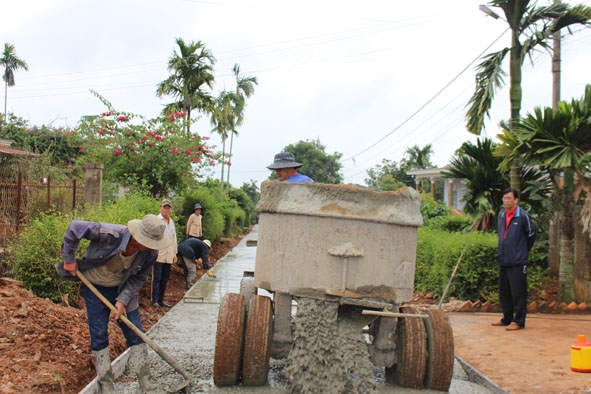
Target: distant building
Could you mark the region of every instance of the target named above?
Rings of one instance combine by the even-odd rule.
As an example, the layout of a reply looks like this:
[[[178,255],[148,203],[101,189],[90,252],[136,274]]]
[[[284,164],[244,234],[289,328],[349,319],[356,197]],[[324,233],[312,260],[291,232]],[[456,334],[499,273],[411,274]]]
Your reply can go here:
[[[443,178],[442,171],[448,170],[448,167],[439,168],[421,169],[407,171],[407,174],[415,176],[415,187],[418,191],[420,188],[420,183],[422,179],[429,179],[431,186],[431,195],[435,200],[434,189],[435,180],[442,177],[444,181],[444,202],[449,208],[454,210],[463,211],[465,206],[464,197],[467,192],[467,188],[463,179],[451,178]]]

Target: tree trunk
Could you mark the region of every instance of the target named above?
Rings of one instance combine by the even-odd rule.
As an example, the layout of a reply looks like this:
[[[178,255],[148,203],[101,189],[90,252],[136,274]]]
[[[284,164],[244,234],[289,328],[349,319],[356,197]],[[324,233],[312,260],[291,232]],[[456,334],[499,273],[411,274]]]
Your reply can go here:
[[[557,278],[559,274],[560,258],[560,224],[561,218],[560,212],[555,212],[552,219],[550,220],[549,229],[549,244],[548,259],[549,273],[550,277]]]
[[[559,278],[559,302],[569,303],[575,300],[573,277],[574,271],[574,233],[573,216],[574,204],[571,197],[566,197],[564,205],[564,214],[561,223],[560,261]]]
[[[573,285],[575,297],[575,301],[579,302],[591,302],[591,267],[587,263],[590,257],[589,238],[588,234],[583,232],[583,226],[580,220],[575,220],[574,225],[574,253],[573,276]],[[581,217],[582,207],[577,206],[575,214],[575,218]]]

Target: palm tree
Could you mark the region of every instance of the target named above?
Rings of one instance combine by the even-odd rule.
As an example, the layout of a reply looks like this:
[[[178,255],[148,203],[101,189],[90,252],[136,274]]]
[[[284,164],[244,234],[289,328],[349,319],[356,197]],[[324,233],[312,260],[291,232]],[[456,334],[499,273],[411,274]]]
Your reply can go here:
[[[181,38],[177,38],[178,52],[174,51],[168,62],[168,70],[172,72],[169,77],[157,85],[157,96],[162,97],[166,95],[172,96],[178,100],[166,106],[162,112],[165,116],[176,110],[181,110],[187,113],[186,122],[186,137],[190,138],[191,111],[196,109],[202,112],[211,112],[213,105],[213,100],[208,92],[202,90],[206,86],[212,88],[214,81],[213,66],[217,60],[201,41],[186,43]]]
[[[591,289],[586,290],[579,286],[574,286],[574,280],[584,281],[588,277],[587,268],[583,267],[580,277],[575,276],[574,263],[576,217],[580,216],[576,212],[582,196],[586,194],[586,205],[583,216],[585,224],[589,227],[591,197],[586,192],[591,184],[589,176],[589,165],[591,154],[591,85],[587,85],[584,96],[579,100],[573,100],[569,103],[563,102],[559,103],[558,109],[546,108],[538,108],[514,125],[511,157],[520,156],[524,162],[537,165],[553,178],[555,173],[563,173],[564,186],[555,188],[561,211],[560,232],[560,241],[559,296],[561,301],[568,302],[579,299],[588,301]]]
[[[224,172],[226,156],[226,143],[229,133],[234,131],[236,128],[236,120],[235,109],[233,104],[235,100],[235,92],[222,91],[220,93],[215,101],[211,114],[210,121],[213,127],[211,131],[220,135],[222,142],[222,163],[220,183],[222,191],[224,187]]]
[[[234,135],[238,135],[236,127],[243,125],[244,117],[244,113],[246,106],[246,99],[251,97],[254,92],[254,86],[258,84],[256,77],[248,76],[244,76],[240,74],[240,68],[238,64],[234,64],[233,70],[236,80],[236,86],[234,94],[232,97],[234,101],[235,128],[231,129],[230,140],[229,156],[230,160],[232,156],[233,142]],[[228,185],[230,181],[230,165],[228,165],[227,181]]]
[[[503,78],[506,74],[502,68],[503,59],[509,54],[510,101],[511,115],[509,126],[511,131],[520,116],[522,96],[522,66],[526,56],[531,54],[539,48],[549,49],[553,33],[574,24],[588,24],[591,19],[591,7],[583,5],[570,6],[560,3],[540,7],[528,0],[490,0],[488,5],[502,9],[511,32],[511,39],[510,46],[485,56],[483,61],[477,66],[476,83],[475,91],[468,104],[467,116],[467,130],[479,136],[484,125],[485,117],[489,117],[489,113],[495,92],[505,84]],[[519,165],[516,157],[511,168],[511,186],[518,189],[519,185],[518,171]]]
[[[430,161],[430,157],[433,152],[432,145],[428,144],[421,148],[417,145],[406,149],[405,152],[406,157],[403,161],[402,166],[404,170],[422,169],[426,169],[434,166]]]
[[[4,69],[3,75],[3,79],[5,82],[5,99],[4,120],[6,123],[7,115],[7,88],[10,86],[15,86],[14,70],[23,69],[28,72],[28,67],[27,63],[23,60],[17,57],[15,52],[14,45],[9,43],[5,43],[2,57],[0,59],[0,64]]]
[[[490,231],[495,230],[496,215],[500,208],[502,199],[502,191],[508,186],[507,175],[497,170],[502,159],[494,156],[493,152],[495,145],[489,138],[477,140],[475,145],[471,142],[465,142],[450,161],[449,169],[441,173],[446,177],[465,179],[468,191],[464,199],[466,212],[475,218],[473,226],[473,230]]]

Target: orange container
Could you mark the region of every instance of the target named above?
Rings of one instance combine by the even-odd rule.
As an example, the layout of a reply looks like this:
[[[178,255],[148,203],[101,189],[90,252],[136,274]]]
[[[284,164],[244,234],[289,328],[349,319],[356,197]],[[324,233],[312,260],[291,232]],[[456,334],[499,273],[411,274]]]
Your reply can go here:
[[[571,370],[577,372],[582,372],[587,373],[591,372],[591,343],[587,342],[585,335],[580,334],[577,339],[578,340],[571,345]]]

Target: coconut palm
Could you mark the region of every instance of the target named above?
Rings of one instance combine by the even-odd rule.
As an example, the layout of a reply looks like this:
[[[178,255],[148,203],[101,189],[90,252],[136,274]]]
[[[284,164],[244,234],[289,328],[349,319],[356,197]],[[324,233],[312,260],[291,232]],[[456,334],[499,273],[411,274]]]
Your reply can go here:
[[[511,37],[510,46],[504,48],[499,51],[486,55],[481,63],[477,66],[476,83],[475,91],[468,104],[467,116],[467,128],[471,133],[479,135],[484,125],[485,118],[489,117],[489,113],[495,92],[504,85],[504,78],[506,74],[502,67],[503,60],[509,55],[510,100],[511,116],[509,124],[511,131],[515,122],[519,121],[522,98],[522,66],[526,56],[541,48],[549,49],[553,33],[574,24],[588,24],[591,19],[591,7],[582,5],[571,6],[561,3],[538,7],[535,3],[528,0],[491,0],[488,4],[493,7],[497,7],[502,10],[511,31]],[[519,188],[518,170],[519,166],[518,158],[514,159],[511,170],[511,186]]]
[[[176,110],[181,110],[187,113],[186,120],[186,137],[190,138],[191,113],[193,109],[203,112],[211,112],[213,105],[213,100],[210,94],[203,89],[207,87],[212,88],[214,83],[213,66],[217,60],[201,41],[187,43],[182,39],[177,37],[178,52],[174,51],[168,62],[168,70],[172,73],[169,77],[157,85],[157,96],[161,97],[169,95],[178,100],[165,106],[163,112],[165,116]]]
[[[4,120],[6,123],[7,115],[7,89],[10,85],[10,87],[15,86],[15,81],[14,72],[19,69],[23,69],[28,72],[28,67],[27,63],[16,55],[14,45],[5,42],[2,57],[0,57],[0,64],[4,69],[3,75],[3,79],[5,82],[5,99]]]

